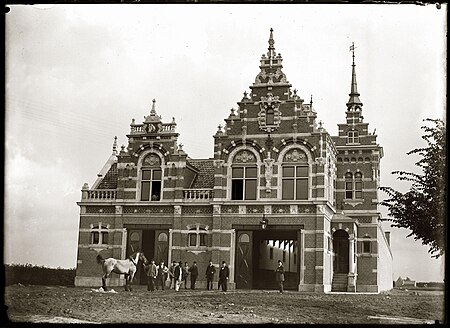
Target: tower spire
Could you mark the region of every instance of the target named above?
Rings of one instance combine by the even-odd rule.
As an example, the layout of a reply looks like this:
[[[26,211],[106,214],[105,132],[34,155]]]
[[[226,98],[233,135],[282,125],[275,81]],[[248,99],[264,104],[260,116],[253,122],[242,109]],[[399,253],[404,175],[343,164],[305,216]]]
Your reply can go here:
[[[156,101],[154,98],[152,101],[152,107],[150,113],[152,115],[156,115],[156,111],[155,106]]]
[[[348,109],[354,108],[358,108],[360,109],[363,104],[362,103],[359,98],[360,95],[357,90],[356,74],[355,65],[355,47],[353,41],[350,47],[350,51],[352,51],[352,73],[351,90],[349,96],[350,96],[349,100],[347,104]]]

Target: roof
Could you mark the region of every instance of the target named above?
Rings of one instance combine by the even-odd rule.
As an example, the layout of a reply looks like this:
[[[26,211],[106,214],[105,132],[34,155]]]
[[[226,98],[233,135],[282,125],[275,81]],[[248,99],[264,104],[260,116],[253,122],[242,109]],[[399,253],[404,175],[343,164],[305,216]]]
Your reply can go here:
[[[113,163],[110,168],[101,181],[97,187],[97,189],[115,189],[117,188],[118,176],[117,163]]]
[[[191,189],[214,189],[214,164],[213,159],[188,159],[187,162],[192,166],[199,171],[199,172],[193,182]]]

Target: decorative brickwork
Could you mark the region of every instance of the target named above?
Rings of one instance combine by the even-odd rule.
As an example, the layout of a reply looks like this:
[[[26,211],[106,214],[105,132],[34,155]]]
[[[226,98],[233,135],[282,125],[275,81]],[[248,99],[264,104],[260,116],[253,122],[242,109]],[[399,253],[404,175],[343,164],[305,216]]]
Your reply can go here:
[[[273,279],[266,272],[272,272],[278,259],[283,260],[286,270],[286,289],[315,292],[344,291],[380,291],[392,288],[392,252],[380,224],[381,214],[378,209],[378,191],[383,148],[377,144],[377,136],[368,132],[368,123],[363,122],[363,106],[357,89],[355,64],[353,60],[349,102],[342,105],[346,123],[338,124],[338,135],[332,137],[318,121],[312,98],[307,103],[292,87],[283,71],[281,54],[275,51],[275,42],[271,29],[268,50],[260,59],[260,70],[250,88],[225,119],[225,127],[219,126],[214,137],[213,159],[190,159],[179,142],[175,118],[166,122],[156,111],[155,99],[142,122],[131,120],[127,146],[118,151],[116,138],[111,154],[91,189],[86,182],[81,191],[78,256],[76,284],[86,286],[100,284],[101,270],[95,259],[98,253],[105,257],[125,258],[140,249],[157,260],[197,262],[200,274],[197,286],[205,286],[204,273],[210,259],[217,268],[222,260],[226,260],[230,268],[229,288],[270,288]],[[135,283],[146,284],[146,276],[138,270]],[[111,280],[111,284],[124,284],[117,276]]]

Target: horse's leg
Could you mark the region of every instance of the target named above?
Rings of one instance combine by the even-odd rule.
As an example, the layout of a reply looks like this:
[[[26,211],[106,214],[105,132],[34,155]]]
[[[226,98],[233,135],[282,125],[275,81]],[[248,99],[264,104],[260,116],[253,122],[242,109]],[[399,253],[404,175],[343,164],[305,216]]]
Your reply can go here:
[[[104,291],[108,291],[107,290],[106,284],[107,274],[104,274],[102,277],[102,287]]]
[[[134,273],[130,274],[129,289],[131,292],[132,290],[132,286],[134,274],[132,274]]]
[[[129,278],[128,274],[125,274],[125,291],[128,291],[128,276]]]

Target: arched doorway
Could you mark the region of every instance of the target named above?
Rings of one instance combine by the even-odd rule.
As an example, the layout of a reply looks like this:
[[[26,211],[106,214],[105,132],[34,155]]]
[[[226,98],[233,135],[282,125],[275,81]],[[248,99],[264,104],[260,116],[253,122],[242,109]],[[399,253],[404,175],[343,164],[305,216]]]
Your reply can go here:
[[[333,240],[334,260],[333,265],[334,273],[349,273],[349,237],[348,233],[344,230],[338,230],[333,233]]]

